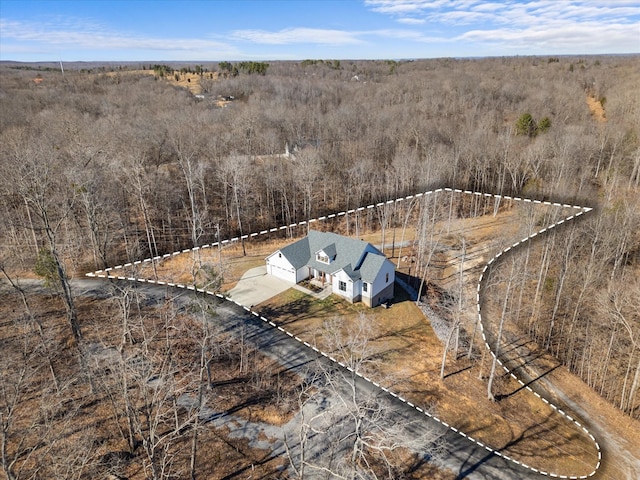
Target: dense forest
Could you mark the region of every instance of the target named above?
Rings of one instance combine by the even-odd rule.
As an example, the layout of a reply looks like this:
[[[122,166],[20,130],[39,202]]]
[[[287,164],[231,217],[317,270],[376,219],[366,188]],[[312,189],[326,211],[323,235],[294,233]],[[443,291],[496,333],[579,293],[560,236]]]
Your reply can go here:
[[[520,327],[605,398],[633,418],[640,418],[640,94],[640,59],[636,56],[586,56],[392,61],[312,61],[241,65],[234,72],[232,63],[198,65],[202,94],[196,96],[163,80],[173,72],[142,73],[132,67],[57,71],[0,66],[0,113],[0,265],[10,278],[37,274],[48,279],[79,276],[90,271],[303,220],[336,211],[442,186],[565,202],[595,208],[593,215],[552,237],[530,261],[538,266],[527,278],[535,300],[515,316]],[[71,294],[62,284],[61,292],[75,338],[81,338]]]

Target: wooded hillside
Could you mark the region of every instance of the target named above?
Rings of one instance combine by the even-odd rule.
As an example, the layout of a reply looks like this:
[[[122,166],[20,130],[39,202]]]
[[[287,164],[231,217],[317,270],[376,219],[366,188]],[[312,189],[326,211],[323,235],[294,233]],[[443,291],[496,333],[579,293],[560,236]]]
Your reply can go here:
[[[532,197],[593,207],[598,211],[582,222],[547,239],[529,279],[533,300],[517,316],[522,328],[608,400],[633,417],[640,418],[640,282],[640,95],[640,59],[636,57],[524,57],[471,60],[442,59],[411,61],[274,62],[258,74],[242,68],[235,76],[200,78],[204,98],[199,98],[157,76],[118,71],[98,73],[66,68],[64,73],[2,67],[0,91],[0,172],[1,264],[14,275],[37,274],[53,279],[182,249],[223,239],[440,186]],[[66,306],[73,327],[72,302]],[[214,63],[206,71],[220,70]]]

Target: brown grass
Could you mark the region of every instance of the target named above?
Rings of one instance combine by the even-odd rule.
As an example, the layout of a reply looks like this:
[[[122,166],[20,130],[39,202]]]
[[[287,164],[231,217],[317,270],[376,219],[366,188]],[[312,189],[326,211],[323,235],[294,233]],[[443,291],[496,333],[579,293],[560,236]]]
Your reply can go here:
[[[188,89],[192,94],[196,95],[202,93],[201,79],[204,77],[210,79],[215,80],[219,77],[217,72],[208,72],[201,75],[194,73],[182,73],[178,71],[174,74],[163,77],[162,80],[166,81],[171,84]],[[156,75],[153,70],[122,70],[120,71],[107,73],[108,76],[112,76],[130,74]],[[177,81],[175,75],[178,75]]]
[[[479,440],[500,450],[504,453],[542,470],[568,475],[585,475],[591,473],[597,458],[596,451],[590,439],[579,429],[509,377],[500,376],[496,382],[496,390],[507,394],[498,402],[491,402],[487,398],[485,378],[489,371],[488,356],[480,362],[451,358],[447,361],[446,376],[442,381],[439,377],[443,346],[422,314],[403,292],[399,292],[391,309],[368,309],[360,304],[353,305],[334,297],[321,301],[314,300],[297,291],[290,290],[257,307],[266,317],[286,326],[288,330],[320,348],[325,348],[321,334],[323,322],[338,316],[353,323],[361,312],[369,313],[377,326],[377,333],[371,344],[379,362],[376,370],[366,373],[416,404],[428,407],[433,406],[436,414],[443,420]],[[499,250],[498,245],[509,244],[523,236],[518,231],[517,210],[501,212],[497,217],[489,215],[473,219],[462,219],[455,222],[441,241],[456,250],[463,234],[469,250],[488,242],[493,244],[483,261]],[[372,243],[380,242],[380,232],[361,236]],[[454,267],[444,267],[443,286],[447,284],[447,270]],[[411,248],[405,248],[403,255],[412,253]]]
[[[486,362],[475,364],[464,359],[448,359],[446,379],[439,379],[442,345],[422,314],[403,292],[399,292],[391,309],[376,308],[372,310],[360,305],[353,305],[334,297],[321,301],[314,300],[297,291],[290,290],[256,308],[267,317],[286,326],[287,330],[322,349],[326,349],[321,333],[323,322],[338,316],[346,322],[355,322],[361,312],[368,313],[377,326],[376,334],[371,343],[374,357],[379,361],[375,370],[364,372],[414,403],[427,408],[433,406],[434,413],[451,425],[512,457],[541,469],[567,475],[581,475],[590,473],[595,464],[596,452],[588,437],[545,404],[507,377],[499,380],[501,390],[516,392],[499,402],[490,402],[486,396],[486,383],[477,377],[487,374],[489,369]]]
[[[243,252],[241,243],[232,243],[224,245],[220,250],[216,247],[209,247],[198,250],[181,253],[155,261],[155,271],[150,261],[139,265],[112,271],[114,275],[136,276],[142,278],[187,285],[194,285],[194,275],[202,265],[211,265],[217,272],[222,274],[223,279],[221,291],[227,291],[234,287],[247,270],[265,264],[265,259],[269,254],[292,241],[284,239],[263,239],[263,241],[245,241],[246,256]]]

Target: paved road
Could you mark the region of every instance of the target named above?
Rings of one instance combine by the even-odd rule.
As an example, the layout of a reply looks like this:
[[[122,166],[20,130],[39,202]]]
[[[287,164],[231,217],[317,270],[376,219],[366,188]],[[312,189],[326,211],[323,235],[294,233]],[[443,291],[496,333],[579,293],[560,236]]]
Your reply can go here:
[[[357,388],[368,395],[386,398],[395,408],[398,423],[404,425],[408,439],[419,439],[437,432],[440,436],[445,452],[444,464],[461,479],[504,480],[549,478],[544,477],[495,455],[407,405],[370,383],[362,379],[358,379]],[[278,360],[286,369],[303,374],[307,371],[307,367],[317,361],[324,362],[327,369],[336,368],[336,365],[296,340],[229,301],[219,301],[214,319],[219,324],[229,333],[238,333],[242,327],[245,339],[252,342],[264,353]],[[144,283],[136,284],[150,299],[161,300],[168,294],[174,296],[178,302],[189,303],[193,294],[186,290]],[[77,280],[72,283],[78,293],[104,297],[106,281],[97,280]],[[281,444],[274,444],[274,455],[285,454]],[[314,452],[321,454],[325,445],[316,445]]]

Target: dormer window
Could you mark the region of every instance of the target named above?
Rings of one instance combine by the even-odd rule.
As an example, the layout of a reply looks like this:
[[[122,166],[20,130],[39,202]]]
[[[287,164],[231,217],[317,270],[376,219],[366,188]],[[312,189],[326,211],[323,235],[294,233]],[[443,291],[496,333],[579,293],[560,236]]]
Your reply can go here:
[[[315,257],[316,261],[326,264],[330,264],[335,260],[336,256],[335,245],[331,244],[315,252]]]
[[[318,252],[316,255],[316,260],[322,263],[329,264],[330,262],[330,261],[329,257],[323,254],[323,252]]]

